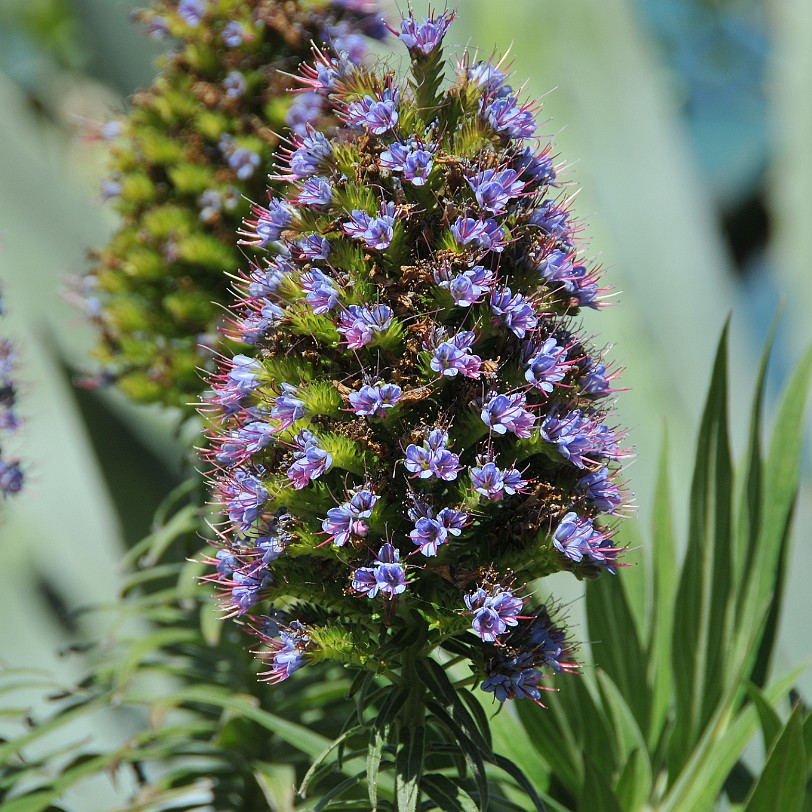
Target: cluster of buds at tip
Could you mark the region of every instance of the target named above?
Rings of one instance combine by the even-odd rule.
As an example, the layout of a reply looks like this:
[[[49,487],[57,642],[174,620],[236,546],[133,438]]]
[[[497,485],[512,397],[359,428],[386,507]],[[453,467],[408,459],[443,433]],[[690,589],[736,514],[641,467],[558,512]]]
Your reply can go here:
[[[114,381],[131,399],[184,407],[196,401],[203,387],[199,369],[210,364],[229,291],[225,270],[236,268],[242,258],[233,233],[248,212],[248,200],[264,196],[279,136],[287,127],[304,134],[309,126],[323,127],[333,114],[319,93],[287,94],[293,80],[288,74],[309,56],[312,42],[330,44],[349,65],[361,61],[370,39],[387,35],[375,0],[157,0],[134,16],[151,37],[164,39],[170,46],[152,86],[133,95],[130,112],[97,128],[97,136],[109,142],[111,158],[101,197],[110,200],[121,220],[110,242],[92,253],[92,269],[76,283],[73,296],[97,328],[99,338],[95,352],[102,371],[88,381]]]
[[[22,423],[15,411],[17,396],[16,374],[17,370],[17,356],[15,347],[9,339],[0,336],[0,438],[3,442],[0,446],[0,491],[4,498],[17,493],[23,489],[24,476],[19,460],[5,455],[2,446],[6,440],[16,433]],[[5,304],[0,291],[0,317],[5,313]]]
[[[305,93],[317,92],[340,124],[326,131],[292,132],[277,171],[293,190],[256,209],[241,230],[242,240],[259,250],[241,278],[231,329],[248,347],[221,362],[201,411],[208,420],[213,488],[223,513],[210,581],[216,584],[226,614],[248,616],[271,680],[283,679],[304,663],[330,659],[367,667],[398,662],[392,640],[424,640],[426,651],[453,641],[454,652],[465,646],[483,688],[502,700],[519,696],[539,700],[543,676],[575,670],[574,648],[548,610],[533,600],[526,583],[565,569],[582,578],[616,571],[622,551],[611,539],[627,499],[620,479],[625,435],[612,421],[615,373],[588,339],[576,333],[583,309],[600,309],[605,295],[597,269],[585,259],[551,150],[535,138],[535,105],[521,102],[498,65],[462,59],[444,90],[442,41],[452,17],[442,13],[420,22],[410,12],[394,32],[410,52],[408,80],[358,66],[329,50],[319,50],[300,78]]]

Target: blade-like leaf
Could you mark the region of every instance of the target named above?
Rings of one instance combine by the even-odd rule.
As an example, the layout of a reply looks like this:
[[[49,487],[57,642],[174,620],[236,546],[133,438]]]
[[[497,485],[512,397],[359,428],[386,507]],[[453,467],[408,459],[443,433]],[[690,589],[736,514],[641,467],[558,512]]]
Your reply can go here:
[[[423,770],[425,741],[425,727],[421,725],[412,725],[406,724],[401,726],[398,748],[395,764],[395,786],[397,805],[399,812],[416,812],[420,794],[420,783]]]
[[[778,809],[784,812],[799,812],[803,809],[806,780],[806,760],[803,737],[801,708],[797,705],[770,752],[764,768],[743,812],[773,812]]]
[[[478,812],[478,806],[474,800],[460,787],[442,774],[425,775],[420,785],[425,793],[442,812]]]
[[[603,771],[593,760],[589,755],[584,753],[584,784],[580,802],[580,809],[587,810],[591,812],[623,812],[613,791],[607,775]]]
[[[690,756],[693,745],[719,700],[724,680],[725,664],[722,660],[731,580],[730,571],[730,527],[731,465],[727,432],[727,344],[728,330],[726,326],[720,339],[698,438],[697,452],[691,491],[688,543],[676,597],[672,650],[672,665],[674,677],[675,719],[669,746],[669,766],[678,772]]]

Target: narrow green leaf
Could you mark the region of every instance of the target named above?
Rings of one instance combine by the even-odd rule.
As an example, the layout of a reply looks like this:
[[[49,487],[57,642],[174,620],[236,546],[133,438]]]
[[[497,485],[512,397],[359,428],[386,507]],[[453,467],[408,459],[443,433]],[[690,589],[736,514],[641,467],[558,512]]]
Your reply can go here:
[[[637,749],[631,752],[616,782],[615,791],[618,802],[623,810],[642,810],[651,796],[652,784],[652,774],[649,754],[642,749]]]
[[[652,550],[652,574],[650,590],[650,603],[652,616],[646,660],[648,671],[647,678],[651,688],[650,724],[647,733],[650,753],[657,749],[673,699],[673,687],[671,663],[671,647],[673,626],[676,562],[676,548],[669,476],[669,452],[667,436],[664,432],[662,449],[653,505]]]
[[[688,543],[676,597],[672,644],[672,665],[674,677],[675,720],[669,744],[669,765],[678,772],[690,756],[693,745],[720,698],[725,675],[724,646],[731,583],[730,566],[730,509],[732,472],[727,434],[727,359],[728,325],[726,325],[719,343],[698,438],[696,459],[691,489]]]
[[[769,752],[772,745],[776,738],[780,733],[783,726],[780,718],[772,706],[767,702],[761,690],[753,684],[747,684],[747,690],[748,696],[755,705],[761,725],[765,752]]]
[[[584,753],[584,784],[580,802],[580,809],[587,810],[591,812],[623,812],[614,794],[608,778],[588,754]]]
[[[333,799],[339,798],[343,793],[357,785],[365,775],[365,770],[345,780],[322,796],[313,808],[314,812],[320,812],[328,807]]]
[[[812,348],[801,359],[786,387],[777,415],[764,470],[764,502],[760,532],[751,568],[746,596],[737,625],[739,632],[737,646],[738,656],[753,663],[752,681],[759,685],[763,684],[769,665],[774,644],[783,589],[785,565],[790,537],[790,528],[799,485],[800,461],[803,443],[803,415],[812,377]],[[763,619],[765,609],[769,609],[765,623]]]
[[[623,585],[618,578],[604,577],[586,585],[586,608],[589,640],[593,663],[603,669],[615,683],[641,728],[647,728],[650,709],[650,698],[645,669],[646,659],[636,631],[636,625],[627,601]]]
[[[401,725],[397,754],[395,762],[395,786],[398,812],[416,812],[420,794],[420,783],[423,770],[425,741],[425,727],[421,725]]]
[[[672,783],[658,808],[658,812],[709,812],[713,807],[718,794],[734,765],[757,730],[759,725],[757,712],[752,704],[744,707],[734,716],[731,709],[736,690],[734,685],[716,715],[705,728],[685,767]],[[764,697],[768,703],[775,705],[792,689],[804,668],[799,668],[792,671],[764,690]]]
[[[378,774],[384,749],[390,738],[393,721],[409,695],[410,689],[405,688],[398,690],[393,689],[388,692],[381,706],[377,717],[372,726],[367,754],[367,780],[369,799],[373,808],[377,807],[378,799],[377,793],[378,785]]]
[[[475,747],[485,754],[490,754],[491,750],[489,743],[480,731],[475,720],[460,699],[457,691],[451,683],[445,671],[440,664],[433,660],[421,659],[416,664],[416,670],[419,677],[428,688],[432,696],[443,705],[449,715],[471,740]]]
[[[307,789],[311,781],[316,773],[326,761],[329,756],[345,741],[358,733],[363,729],[359,724],[345,731],[328,745],[325,749],[314,758],[297,791],[297,794],[302,797],[306,796]]]
[[[546,808],[538,793],[536,791],[528,776],[514,763],[509,759],[499,754],[495,754],[489,761],[512,777],[517,784],[528,796],[532,802],[537,812],[546,812]]]
[[[277,735],[283,740],[308,755],[315,758],[331,743],[328,739],[298,724],[265,711],[258,707],[256,698],[248,695],[236,694],[218,686],[211,685],[190,686],[181,691],[173,693],[156,701],[154,696],[139,697],[134,695],[125,696],[124,701],[130,704],[149,704],[156,709],[178,707],[197,703],[210,705],[234,712],[251,720]]]
[[[421,783],[421,787],[426,794],[442,812],[477,812],[478,807],[475,801],[459,786],[444,775],[438,774],[425,775]]]
[[[806,759],[804,747],[801,710],[797,705],[769,754],[765,766],[747,803],[744,812],[799,812],[803,809],[806,779]]]
[[[437,721],[447,728],[451,734],[452,740],[456,742],[475,781],[479,795],[479,807],[482,812],[486,812],[488,806],[489,790],[488,781],[483,761],[483,753],[441,704],[433,700],[429,700],[426,704],[427,709],[435,716]],[[493,758],[493,753],[487,753],[488,758]]]

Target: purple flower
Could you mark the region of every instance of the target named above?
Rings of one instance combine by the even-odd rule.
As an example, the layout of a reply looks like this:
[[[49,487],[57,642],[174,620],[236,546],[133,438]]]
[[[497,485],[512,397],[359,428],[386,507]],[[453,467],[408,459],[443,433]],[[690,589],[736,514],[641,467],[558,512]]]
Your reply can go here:
[[[448,435],[440,430],[436,429],[430,432],[422,447],[411,444],[406,448],[406,455],[404,463],[407,470],[419,477],[425,479],[435,476],[442,480],[449,481],[455,480],[459,471],[462,467],[459,463],[459,456],[447,450]]]
[[[485,662],[485,669],[486,677],[480,686],[483,691],[494,693],[496,700],[500,702],[516,698],[529,698],[537,702],[540,700],[541,692],[539,685],[544,675],[534,667],[534,656],[529,652],[525,652],[512,656],[507,656],[498,651],[497,656]]]
[[[376,597],[379,592],[391,598],[406,591],[406,576],[404,568],[400,561],[400,553],[393,545],[386,543],[381,548],[371,568],[358,568],[352,575],[352,588],[364,594],[370,598]]]
[[[583,394],[595,397],[604,397],[611,393],[610,380],[610,376],[607,376],[607,370],[605,365],[599,362],[588,359],[585,368],[585,375],[581,378],[580,383],[581,390]]]
[[[454,377],[459,373],[465,377],[477,379],[480,375],[481,357],[470,353],[470,344],[466,344],[464,337],[461,343],[454,339],[441,342],[435,349],[430,364],[431,369],[448,377]]]
[[[328,25],[322,33],[323,41],[330,43],[335,51],[348,59],[355,64],[359,64],[363,59],[367,51],[366,41],[358,28],[347,21],[343,21],[334,25]]]
[[[273,428],[275,432],[283,431],[289,427],[297,420],[304,416],[307,412],[304,402],[296,397],[297,393],[296,387],[286,383],[282,383],[280,387],[283,392],[274,399],[274,404],[269,415],[273,418],[280,421],[278,425]]]
[[[504,212],[510,200],[520,195],[525,187],[525,183],[519,179],[517,172],[511,169],[496,170],[492,169],[487,169],[466,180],[473,191],[478,202],[482,208],[494,214],[500,214]]]
[[[18,460],[4,460],[0,457],[0,491],[4,497],[21,492],[24,481],[24,475]]]
[[[277,256],[273,261],[266,261],[266,268],[263,269],[252,265],[247,291],[250,298],[261,298],[273,295],[286,278],[292,273],[293,267],[285,260]]]
[[[289,164],[291,172],[294,178],[299,179],[318,174],[324,161],[332,155],[332,148],[330,143],[324,135],[307,124],[305,134],[295,133],[292,139],[293,149],[289,155]]]
[[[405,144],[395,143],[380,154],[380,166],[389,170],[403,173],[404,179],[416,186],[421,186],[425,184],[433,165],[432,157],[435,149],[433,146],[420,146],[413,138]]]
[[[240,46],[245,38],[245,27],[240,21],[232,20],[225,25],[221,33],[223,41],[228,47],[233,48]]]
[[[555,384],[559,383],[564,379],[571,364],[567,359],[567,349],[559,346],[554,338],[548,338],[539,349],[528,361],[528,367],[525,373],[525,379],[536,388],[547,393],[551,393]]]
[[[385,89],[375,97],[366,94],[363,99],[351,102],[347,105],[343,119],[348,126],[360,129],[367,128],[372,134],[380,135],[395,127],[399,117],[397,107],[399,100],[399,94],[397,90],[393,91],[389,88]]]
[[[618,436],[610,428],[578,410],[574,410],[560,417],[555,413],[551,413],[544,419],[540,428],[541,436],[546,440],[556,445],[559,453],[579,468],[584,468],[589,461],[593,462],[602,457],[609,459],[617,459],[625,453],[617,446]]]
[[[481,419],[496,434],[504,435],[508,430],[519,437],[525,438],[530,436],[530,431],[536,422],[533,414],[523,407],[527,399],[523,393],[518,393],[503,395],[494,393],[485,404],[481,412]]]
[[[308,430],[302,429],[293,440],[295,448],[294,453],[294,460],[287,472],[287,476],[293,483],[296,491],[306,487],[311,480],[318,478],[332,466],[332,455],[320,446],[318,439]]]
[[[311,270],[302,274],[301,279],[301,285],[306,294],[306,301],[313,309],[313,313],[317,315],[324,315],[337,305],[339,300],[339,292],[333,283],[332,279],[316,268],[312,268]]]
[[[466,307],[478,303],[491,289],[495,281],[494,272],[478,264],[452,278],[449,273],[441,271],[435,272],[435,280],[442,287],[448,289],[456,305]]]
[[[401,20],[401,32],[390,29],[406,46],[414,59],[431,54],[441,43],[446,32],[455,14],[431,16],[418,23],[411,12]]]
[[[178,7],[178,13],[186,23],[191,26],[195,26],[199,25],[206,10],[207,3],[203,0],[180,0]]]
[[[288,109],[285,118],[285,123],[292,131],[301,135],[305,135],[309,126],[318,121],[322,114],[324,101],[321,95],[315,91],[307,91],[298,94]]]
[[[258,478],[245,469],[235,469],[230,476],[222,481],[223,500],[227,506],[229,520],[240,527],[242,532],[246,532],[258,518],[269,494]]]
[[[502,252],[507,241],[504,230],[494,219],[479,220],[468,218],[459,217],[451,227],[451,231],[456,241],[462,245],[472,244],[485,251],[493,251]]]
[[[569,512],[562,519],[553,535],[553,546],[575,563],[580,563],[586,558],[590,563],[604,567],[612,574],[616,573],[613,565],[616,561],[618,549],[608,543],[610,533],[595,528],[591,519],[579,517],[575,512]]]
[[[533,115],[529,106],[519,106],[515,96],[510,95],[491,99],[484,97],[481,103],[481,111],[483,116],[496,132],[511,138],[531,138],[535,134],[536,124]]]
[[[271,242],[277,241],[280,237],[282,232],[288,227],[295,213],[294,209],[288,202],[281,202],[271,198],[266,208],[252,203],[252,212],[254,219],[243,219],[243,228],[237,232],[244,238],[238,242],[241,244],[264,248]]]
[[[297,621],[292,621],[287,628],[280,631],[280,640],[272,639],[263,631],[258,632],[260,639],[270,648],[270,652],[263,654],[263,658],[269,666],[268,670],[260,673],[264,680],[273,683],[278,683],[288,678],[297,670],[306,664],[308,647],[311,641],[305,631],[305,627]],[[272,618],[266,618],[266,628],[278,627],[277,622]]]
[[[223,86],[226,92],[226,97],[237,99],[244,95],[247,85],[244,75],[239,70],[233,70],[228,74],[223,82]]]
[[[378,217],[373,217],[361,210],[352,210],[350,221],[342,223],[343,230],[350,236],[364,241],[369,247],[381,250],[386,249],[390,244],[394,235],[395,212],[394,205],[390,203],[385,211]]]
[[[245,181],[253,175],[260,162],[260,156],[249,148],[242,146],[238,146],[226,153],[227,160],[230,168],[234,171],[238,179]]]
[[[231,599],[228,603],[234,608],[234,613],[240,615],[246,612],[262,598],[262,594],[272,583],[273,579],[264,564],[250,566],[247,570],[235,570],[232,575],[233,586],[231,590]]]
[[[327,518],[322,521],[322,529],[336,546],[343,546],[349,541],[352,535],[363,537],[367,535],[369,528],[367,522],[355,515],[349,502],[327,510]]]
[[[543,278],[552,283],[559,282],[562,288],[574,297],[580,306],[597,307],[597,298],[599,290],[593,275],[582,265],[574,265],[570,256],[559,250],[555,249],[538,263],[538,269]]]
[[[276,304],[269,302],[261,307],[260,313],[252,312],[247,313],[242,321],[237,323],[236,328],[242,341],[249,344],[255,344],[266,334],[269,329],[277,324],[284,315],[284,311]]]
[[[348,348],[356,349],[366,345],[372,341],[375,333],[384,330],[391,325],[393,317],[392,309],[385,305],[376,305],[371,308],[351,304],[346,310],[342,311],[337,329],[345,338]]]
[[[608,467],[604,466],[596,471],[588,473],[576,483],[576,489],[582,492],[593,504],[597,510],[606,513],[615,513],[622,504],[622,496],[617,485],[610,480],[610,473]]]
[[[547,152],[537,155],[530,147],[526,147],[517,157],[515,164],[521,175],[540,185],[555,185],[556,173],[551,157]]]
[[[495,316],[494,322],[498,325],[502,324],[512,331],[518,338],[523,338],[528,330],[535,329],[538,323],[538,318],[532,306],[518,293],[514,295],[509,287],[504,287],[492,292],[490,300],[491,309]]]
[[[357,392],[353,392],[348,395],[348,399],[356,415],[363,416],[385,417],[387,410],[393,408],[397,403],[402,394],[401,388],[394,384],[377,384],[375,385],[365,385]]]
[[[557,238],[569,244],[571,236],[571,225],[569,221],[570,213],[562,208],[558,208],[553,200],[545,200],[538,208],[534,210],[527,222],[536,226],[550,236]]]
[[[409,536],[413,542],[425,556],[430,557],[436,556],[438,548],[440,545],[446,542],[448,535],[448,530],[442,523],[430,518],[421,518],[417,521],[415,529],[410,532]]]
[[[523,600],[515,596],[510,589],[497,589],[490,595],[484,589],[480,588],[465,596],[464,601],[468,609],[474,616],[472,627],[481,637],[484,642],[496,642],[498,636],[505,633],[509,627],[518,625],[518,613],[522,610]]]
[[[509,85],[505,84],[506,78],[505,74],[492,64],[488,62],[481,61],[475,64],[468,69],[467,76],[468,80],[484,90],[489,97],[501,97],[512,94],[512,90]]]
[[[297,202],[301,205],[317,208],[329,205],[332,199],[333,191],[333,187],[329,180],[316,176],[305,179],[297,196]]]
[[[323,236],[316,234],[311,234],[300,238],[291,247],[299,259],[309,261],[327,259],[331,252],[331,247],[329,241]]]
[[[257,388],[261,383],[259,376],[262,371],[262,366],[259,360],[239,354],[232,357],[230,370],[227,377],[230,388],[242,396],[249,394]]]

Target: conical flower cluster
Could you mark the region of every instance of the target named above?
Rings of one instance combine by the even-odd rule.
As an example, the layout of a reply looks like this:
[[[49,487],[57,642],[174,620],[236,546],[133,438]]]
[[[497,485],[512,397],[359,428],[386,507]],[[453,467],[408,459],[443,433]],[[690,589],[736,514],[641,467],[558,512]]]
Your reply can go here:
[[[100,331],[96,354],[102,365],[101,380],[114,379],[125,393],[139,401],[183,405],[196,400],[203,387],[198,369],[211,360],[211,353],[200,348],[216,343],[216,331],[228,293],[224,272],[237,266],[242,258],[232,236],[248,209],[247,199],[262,198],[279,136],[288,126],[303,132],[306,125],[319,122],[325,112],[322,97],[314,92],[293,97],[286,92],[292,81],[289,75],[309,54],[313,43],[330,42],[350,63],[361,60],[370,37],[379,38],[386,33],[373,0],[159,0],[136,16],[152,36],[170,39],[172,46],[153,85],[133,97],[131,113],[101,127],[101,135],[111,141],[111,173],[103,187],[103,197],[111,199],[122,221],[109,243],[94,254],[94,266],[79,284],[85,309]]]
[[[584,260],[550,150],[536,139],[535,106],[521,101],[497,65],[463,59],[445,90],[442,41],[452,17],[445,13],[421,22],[408,15],[396,33],[411,55],[408,79],[355,66],[331,53],[319,53],[316,65],[302,70],[304,92],[319,92],[340,124],[328,132],[292,133],[279,174],[295,191],[256,207],[242,228],[242,240],[267,249],[245,272],[233,312],[233,334],[254,347],[221,361],[208,402],[214,487],[225,516],[212,576],[227,614],[241,617],[257,639],[268,679],[282,680],[306,662],[329,659],[381,671],[399,667],[404,650],[428,652],[439,646],[469,659],[483,687],[501,700],[524,696],[538,700],[544,674],[575,669],[572,643],[531,593],[531,581],[564,569],[584,578],[615,571],[621,551],[613,543],[612,517],[623,510],[624,496],[618,481],[624,434],[612,422],[613,372],[577,326],[582,308],[599,309],[604,293],[596,269]]]
[[[17,371],[17,354],[13,343],[5,337],[0,337],[0,493],[4,497],[18,493],[23,487],[24,476],[19,460],[6,455],[3,448],[7,439],[17,432],[21,422],[15,411],[17,395],[16,375]],[[0,291],[0,317],[5,313],[5,305]]]

